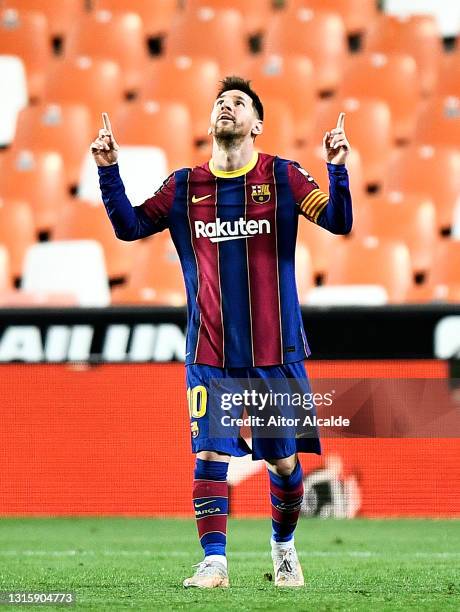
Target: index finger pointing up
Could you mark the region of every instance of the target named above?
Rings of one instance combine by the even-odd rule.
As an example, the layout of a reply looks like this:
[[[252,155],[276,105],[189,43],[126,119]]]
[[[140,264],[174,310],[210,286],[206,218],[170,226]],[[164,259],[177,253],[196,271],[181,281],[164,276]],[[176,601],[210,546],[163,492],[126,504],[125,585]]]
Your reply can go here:
[[[343,112],[342,111],[339,115],[337,123],[337,129],[343,129],[344,127],[345,113]]]
[[[102,116],[104,127],[110,134],[112,134],[112,130],[110,120],[107,113],[104,112],[103,111]]]

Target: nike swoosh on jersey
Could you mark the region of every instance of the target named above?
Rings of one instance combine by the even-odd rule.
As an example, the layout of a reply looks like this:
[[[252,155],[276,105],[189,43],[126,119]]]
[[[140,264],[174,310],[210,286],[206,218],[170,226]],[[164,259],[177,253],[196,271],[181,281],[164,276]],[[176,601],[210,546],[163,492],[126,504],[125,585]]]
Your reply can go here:
[[[210,194],[200,197],[198,197],[194,195],[192,195],[192,203],[197,203],[210,197],[211,197],[212,194]]]
[[[216,501],[217,500],[214,499],[210,500],[203,502],[199,504],[195,504],[195,508],[199,508],[205,505]]]

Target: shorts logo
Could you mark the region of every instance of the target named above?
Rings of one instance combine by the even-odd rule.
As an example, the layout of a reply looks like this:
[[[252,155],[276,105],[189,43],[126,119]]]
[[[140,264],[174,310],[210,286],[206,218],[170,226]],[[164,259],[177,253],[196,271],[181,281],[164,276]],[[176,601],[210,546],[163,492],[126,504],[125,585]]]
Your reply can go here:
[[[191,424],[191,433],[193,438],[194,438],[198,437],[199,433],[199,427],[197,422],[196,421],[192,421]]]
[[[269,201],[271,196],[270,191],[270,184],[262,184],[258,185],[252,185],[252,191],[251,195],[252,199],[255,203],[261,203],[263,204]]]

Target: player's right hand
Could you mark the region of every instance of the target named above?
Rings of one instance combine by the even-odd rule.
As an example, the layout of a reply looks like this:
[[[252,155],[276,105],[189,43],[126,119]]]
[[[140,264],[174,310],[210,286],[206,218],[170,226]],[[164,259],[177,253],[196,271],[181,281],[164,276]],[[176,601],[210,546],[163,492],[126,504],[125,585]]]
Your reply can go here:
[[[90,149],[95,161],[98,166],[108,166],[116,164],[118,160],[118,155],[119,147],[114,138],[113,135],[110,121],[107,113],[102,113],[102,116],[104,128],[99,131],[99,136],[91,145]]]

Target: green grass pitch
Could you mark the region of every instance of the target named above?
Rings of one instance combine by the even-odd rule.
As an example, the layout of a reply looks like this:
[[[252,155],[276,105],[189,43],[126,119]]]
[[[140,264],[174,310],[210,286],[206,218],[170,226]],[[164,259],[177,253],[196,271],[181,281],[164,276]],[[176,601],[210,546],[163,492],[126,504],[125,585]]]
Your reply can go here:
[[[459,610],[460,523],[455,521],[405,520],[302,520],[295,536],[307,583],[303,589],[277,590],[266,575],[272,571],[268,542],[270,534],[270,520],[230,520],[228,552],[231,588],[227,590],[184,590],[181,581],[192,572],[192,564],[201,560],[194,523],[188,520],[109,518],[18,519],[4,518],[0,520],[0,591],[74,591],[78,602],[75,607],[39,606],[44,609],[165,611],[169,610],[206,611],[333,611]],[[0,606],[4,609],[36,609],[36,606]]]

